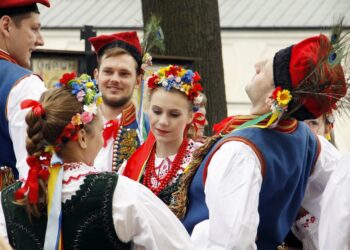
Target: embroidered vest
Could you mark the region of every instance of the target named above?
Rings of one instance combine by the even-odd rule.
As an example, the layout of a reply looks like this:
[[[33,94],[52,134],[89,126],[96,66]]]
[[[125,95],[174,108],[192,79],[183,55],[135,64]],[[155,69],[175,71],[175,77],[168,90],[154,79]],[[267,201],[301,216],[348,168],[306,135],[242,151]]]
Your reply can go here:
[[[232,132],[220,140],[214,145],[201,164],[194,177],[189,190],[189,203],[187,212],[182,222],[190,234],[195,225],[204,220],[209,218],[208,208],[205,203],[204,186],[206,175],[207,167],[213,154],[217,151],[224,142],[231,141],[239,141],[245,143],[254,150],[260,161],[263,180],[259,198],[259,207],[258,209],[260,221],[258,229],[257,242],[258,249],[274,249],[282,243],[292,224],[300,207],[304,194],[308,178],[319,154],[320,147],[317,138],[304,123],[298,122],[297,126],[294,131],[285,133],[271,129],[248,128]]]
[[[76,249],[131,249],[131,243],[124,243],[118,239],[113,223],[112,212],[112,200],[114,192],[119,176],[111,173],[104,173],[102,174],[92,174],[87,176],[82,186],[71,199],[62,204],[63,218],[62,222],[63,242],[65,250]],[[2,204],[4,212],[9,240],[12,246],[18,250],[23,249],[43,249],[47,220],[47,216],[42,216],[38,219],[34,217],[30,222],[24,207],[13,204],[13,199],[15,191],[21,186],[22,182],[17,182],[4,190],[2,194]]]
[[[0,154],[0,166],[7,166],[11,168],[13,172],[16,179],[18,179],[18,172],[16,168],[16,159],[12,142],[9,132],[8,121],[6,111],[8,96],[12,88],[17,82],[19,80],[25,76],[32,73],[28,70],[23,68],[18,65],[5,60],[0,59],[0,143],[1,147]]]
[[[135,106],[132,104],[125,108],[122,112],[122,118],[121,125],[119,126],[116,138],[115,137],[113,145],[112,162],[112,171],[118,171],[123,162],[129,159],[129,158],[141,144],[143,142],[143,138],[138,133],[139,126],[138,122],[136,118],[136,111]],[[148,116],[144,113],[144,121],[142,125],[140,125],[144,127],[144,132],[148,135],[149,129],[149,123]]]

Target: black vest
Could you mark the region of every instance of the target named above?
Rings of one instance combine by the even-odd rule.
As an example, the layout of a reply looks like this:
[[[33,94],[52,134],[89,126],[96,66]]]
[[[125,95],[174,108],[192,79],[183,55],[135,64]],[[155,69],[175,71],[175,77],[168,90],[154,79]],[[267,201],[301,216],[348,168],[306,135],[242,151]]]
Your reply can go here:
[[[63,217],[62,222],[63,242],[65,250],[76,249],[81,249],[85,250],[94,249],[131,249],[131,243],[125,243],[118,239],[114,226],[112,215],[112,200],[114,192],[118,179],[118,175],[110,173],[88,175],[84,181],[84,183],[73,197],[62,204]],[[4,212],[9,240],[11,245],[18,250],[24,249],[28,250],[43,249],[47,220],[47,215],[42,215],[41,218],[32,218],[30,222],[24,207],[13,203],[14,192],[21,186],[22,182],[18,182],[5,189],[2,193],[2,204]]]

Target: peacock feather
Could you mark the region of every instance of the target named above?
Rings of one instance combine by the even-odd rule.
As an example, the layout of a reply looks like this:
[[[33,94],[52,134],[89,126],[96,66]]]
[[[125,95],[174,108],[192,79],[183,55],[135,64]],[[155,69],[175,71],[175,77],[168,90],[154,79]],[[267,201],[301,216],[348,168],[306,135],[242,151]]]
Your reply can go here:
[[[320,44],[319,48],[315,47],[317,59],[311,58],[308,59],[309,71],[299,85],[292,89],[293,101],[293,105],[287,114],[290,114],[302,106],[304,101],[311,98],[324,105],[320,106],[331,107],[329,110],[322,110],[323,107],[319,107],[323,113],[329,112],[333,110],[344,111],[348,114],[350,113],[350,93],[349,89],[350,79],[350,70],[347,61],[349,57],[350,40],[349,39],[349,32],[344,32],[342,24],[344,18],[341,18],[333,28],[331,33],[330,38],[320,35]]]

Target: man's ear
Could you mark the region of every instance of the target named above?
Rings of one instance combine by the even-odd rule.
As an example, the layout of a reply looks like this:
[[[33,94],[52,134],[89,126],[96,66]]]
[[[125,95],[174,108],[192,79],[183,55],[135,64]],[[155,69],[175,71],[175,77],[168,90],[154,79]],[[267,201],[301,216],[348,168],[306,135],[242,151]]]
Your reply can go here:
[[[11,17],[10,17],[6,15],[5,15],[0,18],[0,31],[3,36],[8,37],[9,37],[11,28]]]
[[[81,148],[86,149],[87,147],[87,134],[85,130],[86,129],[80,129],[78,132],[78,143]]]

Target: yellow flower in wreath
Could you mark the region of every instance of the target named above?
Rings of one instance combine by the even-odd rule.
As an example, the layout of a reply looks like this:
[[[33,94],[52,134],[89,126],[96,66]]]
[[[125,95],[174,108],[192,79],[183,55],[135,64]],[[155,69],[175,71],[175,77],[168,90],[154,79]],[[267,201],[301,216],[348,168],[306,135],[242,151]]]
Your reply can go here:
[[[291,101],[292,97],[292,95],[291,95],[289,90],[285,89],[282,89],[284,90],[278,92],[277,95],[277,101],[278,105],[283,106],[287,106],[290,101]]]

